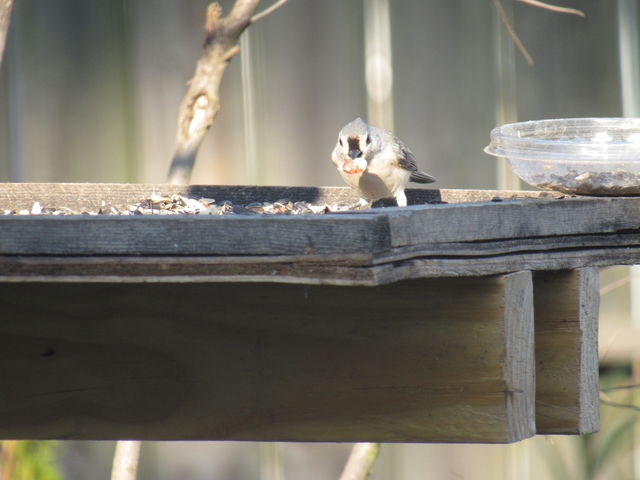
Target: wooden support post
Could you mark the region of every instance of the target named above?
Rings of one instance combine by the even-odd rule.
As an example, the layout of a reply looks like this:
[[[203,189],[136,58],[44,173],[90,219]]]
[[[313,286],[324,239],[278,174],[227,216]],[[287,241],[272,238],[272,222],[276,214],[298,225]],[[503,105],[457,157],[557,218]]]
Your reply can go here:
[[[0,323],[0,438],[117,439],[177,439],[315,441],[450,442],[514,442],[535,434],[532,284],[529,271],[499,276],[411,280],[378,287],[348,287],[247,283],[128,284],[56,283],[4,283],[0,291],[3,319]]]
[[[597,432],[599,428],[599,395],[597,338],[599,298],[599,280],[597,268],[584,268],[573,270],[534,272],[534,297],[537,389],[536,400],[536,420],[538,433],[549,434],[580,434]]]

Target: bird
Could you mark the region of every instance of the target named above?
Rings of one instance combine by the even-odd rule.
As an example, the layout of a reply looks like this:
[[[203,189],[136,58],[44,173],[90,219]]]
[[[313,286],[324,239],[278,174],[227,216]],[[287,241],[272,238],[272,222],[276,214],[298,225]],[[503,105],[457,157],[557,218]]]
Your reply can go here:
[[[408,204],[404,190],[408,182],[425,183],[435,182],[437,178],[419,170],[413,153],[392,132],[369,125],[359,117],[344,126],[339,133],[338,140],[331,155],[332,162],[346,183],[360,194],[362,205],[384,198],[394,197],[397,205],[403,207]]]

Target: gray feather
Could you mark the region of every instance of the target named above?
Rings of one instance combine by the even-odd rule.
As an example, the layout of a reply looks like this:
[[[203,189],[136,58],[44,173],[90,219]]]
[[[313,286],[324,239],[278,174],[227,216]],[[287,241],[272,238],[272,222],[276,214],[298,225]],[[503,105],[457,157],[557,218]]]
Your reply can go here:
[[[436,178],[422,171],[418,170],[411,174],[410,179],[411,182],[420,183],[424,184],[427,183],[431,183],[436,181]]]

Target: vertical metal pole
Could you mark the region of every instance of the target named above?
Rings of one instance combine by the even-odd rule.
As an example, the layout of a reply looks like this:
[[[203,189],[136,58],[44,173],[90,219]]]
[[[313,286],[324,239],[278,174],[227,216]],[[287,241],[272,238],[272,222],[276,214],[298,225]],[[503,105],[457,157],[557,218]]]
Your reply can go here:
[[[259,476],[260,480],[284,480],[284,474],[281,444],[274,442],[259,442],[259,465],[260,471]]]
[[[241,74],[244,136],[244,162],[243,183],[250,184],[259,184],[261,168],[260,161],[265,161],[264,154],[259,160],[258,145],[257,117],[258,111],[257,103],[259,95],[256,78],[257,73],[256,68],[256,50],[252,41],[254,33],[251,28],[244,31],[240,39],[241,53]],[[258,442],[259,474],[260,480],[284,480],[284,475],[281,446],[278,442]]]
[[[622,108],[623,117],[636,117],[640,116],[640,73],[638,35],[638,13],[637,0],[618,0],[618,37],[620,81]]]
[[[517,121],[516,70],[515,47],[513,41],[501,22],[497,11],[493,19],[494,42],[494,60],[496,80],[495,113],[495,124],[500,125]],[[496,178],[497,188],[503,190],[515,190],[520,189],[520,181],[510,168],[505,158],[498,158],[497,179]],[[501,3],[508,18],[513,22],[513,7],[511,1]]]
[[[23,123],[21,104],[20,100],[22,93],[21,83],[19,80],[20,70],[19,55],[19,49],[20,45],[18,36],[21,30],[16,23],[18,10],[14,9],[14,19],[13,33],[8,38],[9,41],[5,53],[5,69],[6,73],[8,96],[8,107],[7,118],[9,143],[8,147],[9,165],[9,181],[14,182],[21,182],[26,180],[24,172],[25,169],[24,162],[22,122]]]
[[[256,90],[253,66],[253,55],[251,37],[251,29],[247,29],[243,33],[240,40],[241,50],[241,75],[243,107],[244,141],[245,158],[243,175],[245,180],[243,183],[252,184],[258,184],[259,171],[257,145],[256,94]]]
[[[621,90],[622,114],[626,117],[640,117],[640,52],[638,43],[639,39],[638,30],[638,0],[617,0],[617,13],[620,86]],[[640,266],[631,266],[630,271],[630,316],[632,328],[640,329]],[[633,478],[640,478],[640,427],[635,426],[632,457],[634,473]],[[632,358],[632,369],[633,383],[640,383],[640,355]],[[637,399],[640,395],[636,395]]]
[[[514,122],[518,120],[516,87],[516,54],[514,42],[503,25],[497,11],[493,17],[493,34],[494,62],[496,85],[494,116],[496,125],[500,125]],[[530,480],[530,441],[524,441],[516,444],[503,446],[504,458],[503,470],[505,478],[517,478],[521,480]],[[511,169],[506,158],[498,158],[496,181],[497,188],[501,190],[519,190],[521,186],[519,178]],[[513,25],[513,6],[511,1],[503,1],[501,4],[509,20]]]
[[[368,123],[389,130],[394,130],[393,81],[391,31],[389,5],[389,0],[364,0],[365,56],[365,74],[368,103]]]

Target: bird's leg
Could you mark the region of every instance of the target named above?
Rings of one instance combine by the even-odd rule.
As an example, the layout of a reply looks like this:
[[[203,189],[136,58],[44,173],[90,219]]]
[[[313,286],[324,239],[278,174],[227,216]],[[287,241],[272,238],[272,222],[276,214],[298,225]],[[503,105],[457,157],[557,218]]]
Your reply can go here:
[[[405,194],[404,191],[400,191],[395,195],[395,199],[397,204],[399,207],[403,207],[407,206],[407,199]]]

